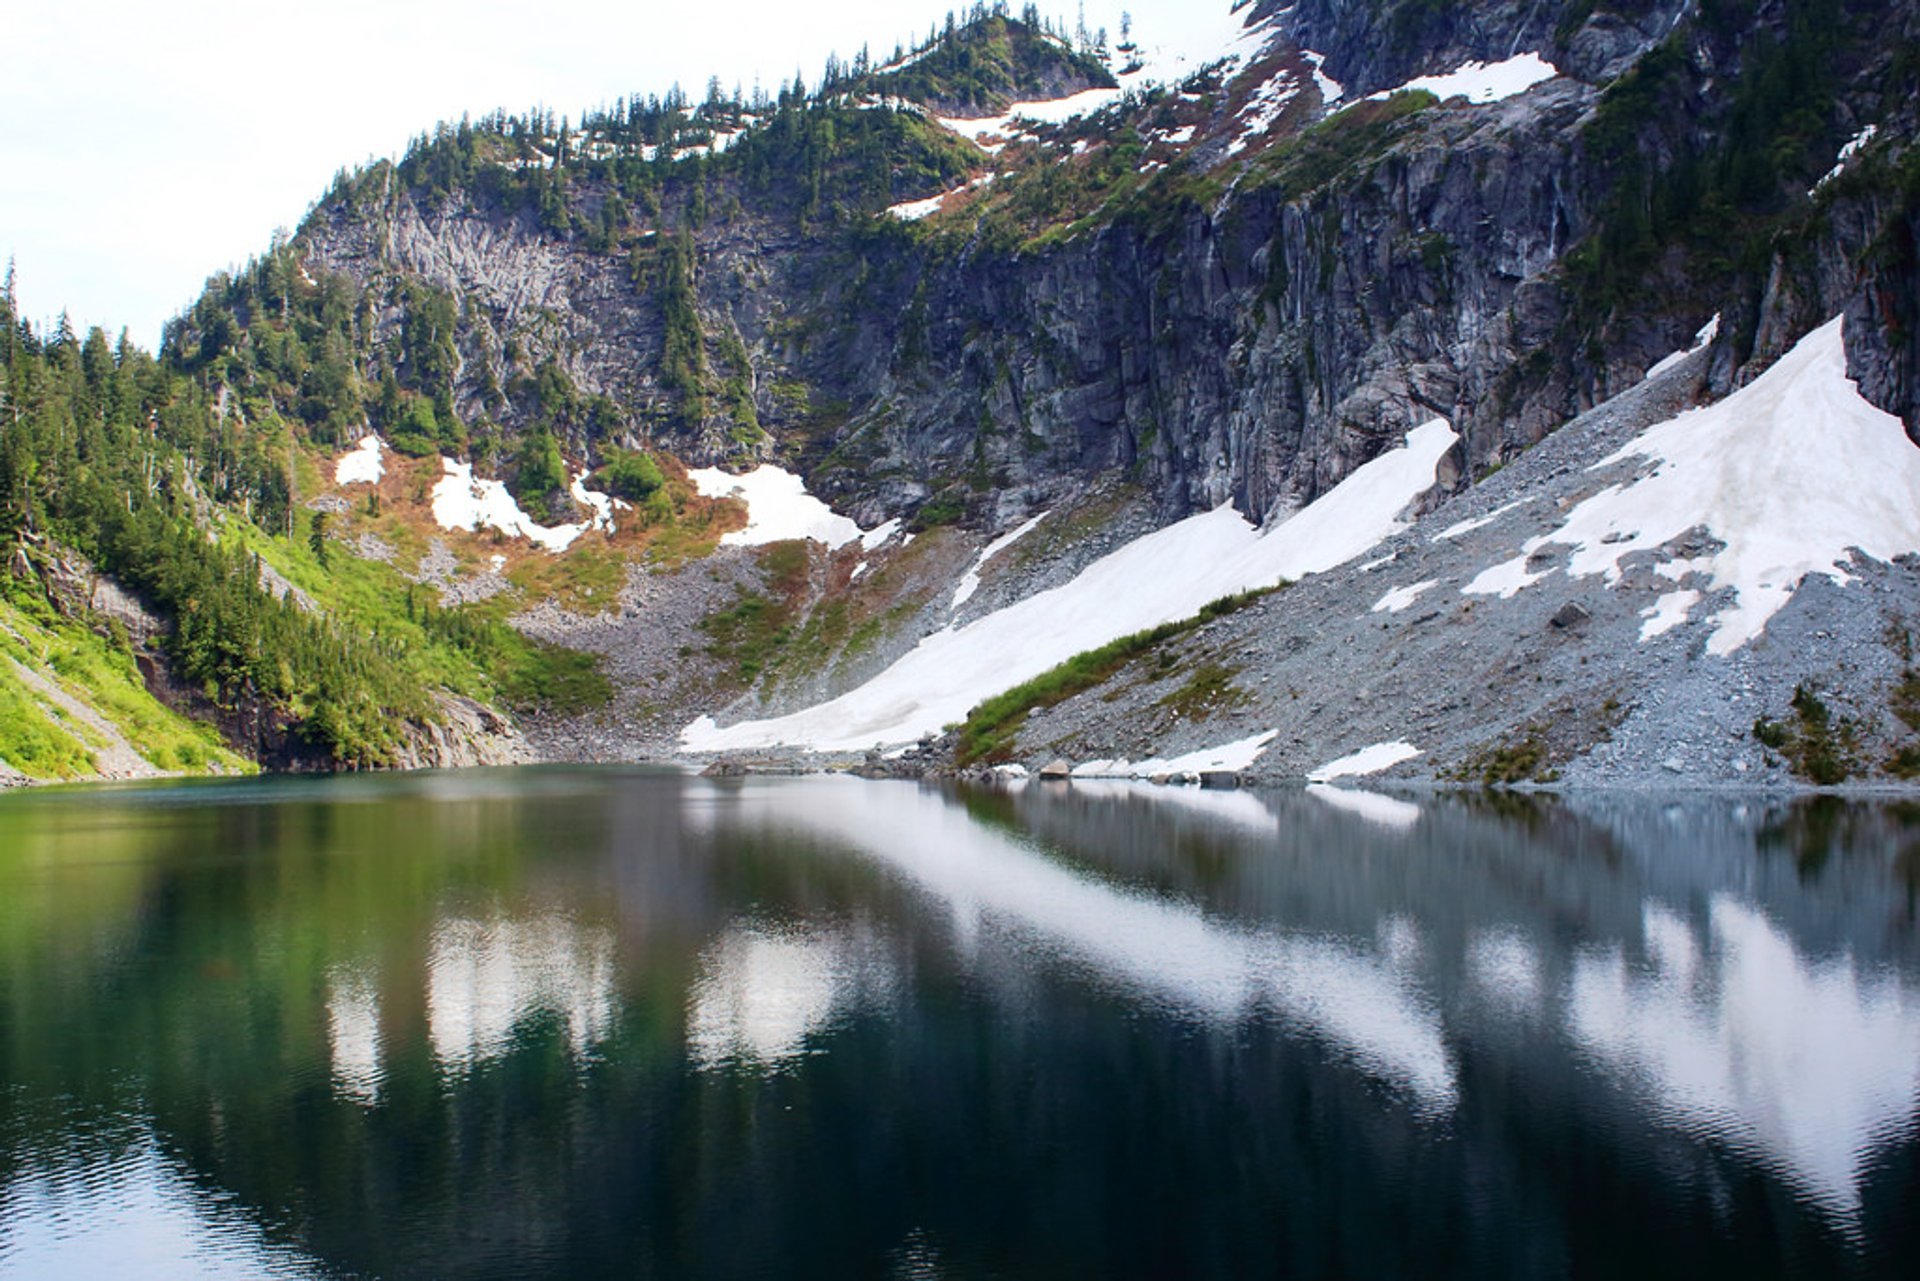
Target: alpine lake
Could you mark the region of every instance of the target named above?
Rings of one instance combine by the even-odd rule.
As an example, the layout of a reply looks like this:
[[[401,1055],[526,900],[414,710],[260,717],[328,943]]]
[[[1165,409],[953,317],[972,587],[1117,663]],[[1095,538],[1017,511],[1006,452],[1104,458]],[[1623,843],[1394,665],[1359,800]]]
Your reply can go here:
[[[1341,789],[1220,791],[1084,782],[977,789],[825,777],[705,779],[673,772],[601,767],[49,790],[0,798],[0,1277],[1052,1277],[1911,1277],[1920,1273],[1920,803],[1826,797],[1381,795]]]

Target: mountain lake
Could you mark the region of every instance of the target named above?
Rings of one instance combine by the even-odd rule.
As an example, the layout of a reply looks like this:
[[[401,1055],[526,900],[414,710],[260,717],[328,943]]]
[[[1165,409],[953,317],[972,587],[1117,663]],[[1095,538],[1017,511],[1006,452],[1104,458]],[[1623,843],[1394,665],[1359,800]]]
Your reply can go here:
[[[1920,1242],[1920,803],[1815,797],[1377,793],[1335,788],[1217,791],[1110,783],[973,788],[828,777],[706,779],[664,770],[547,768],[44,790],[0,798],[0,1277],[1632,1277],[1913,1276]]]

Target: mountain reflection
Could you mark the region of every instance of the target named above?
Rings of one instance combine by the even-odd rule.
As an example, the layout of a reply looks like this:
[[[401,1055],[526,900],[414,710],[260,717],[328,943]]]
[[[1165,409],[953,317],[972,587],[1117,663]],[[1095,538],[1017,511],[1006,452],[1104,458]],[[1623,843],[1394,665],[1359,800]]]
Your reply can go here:
[[[1652,1095],[1663,1117],[1688,1131],[1729,1143],[1776,1166],[1829,1209],[1848,1216],[1859,1209],[1862,1174],[1875,1148],[1910,1131],[1920,1099],[1920,995],[1891,973],[1862,975],[1850,955],[1810,961],[1767,917],[1725,893],[1712,899],[1703,938],[1686,920],[1652,902],[1644,910],[1644,964],[1631,965],[1622,947],[1588,951],[1576,958],[1567,999],[1568,1032],[1597,1059]]]
[[[792,786],[771,785],[744,795],[742,804],[771,807],[784,823],[806,825],[881,861],[944,902],[962,938],[994,926],[1065,960],[1087,966],[1133,992],[1210,1022],[1235,1021],[1266,1008],[1325,1037],[1371,1073],[1411,1092],[1425,1111],[1452,1108],[1458,1086],[1437,1013],[1384,948],[1371,952],[1346,939],[1260,932],[1212,920],[1194,906],[1117,888],[1059,866],[1000,831],[983,826],[938,794],[902,787],[868,788],[809,780]]]

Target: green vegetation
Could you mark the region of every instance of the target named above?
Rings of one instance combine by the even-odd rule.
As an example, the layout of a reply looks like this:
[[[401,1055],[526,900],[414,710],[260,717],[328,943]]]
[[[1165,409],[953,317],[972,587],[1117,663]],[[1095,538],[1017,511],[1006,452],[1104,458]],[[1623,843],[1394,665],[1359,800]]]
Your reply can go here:
[[[1206,720],[1217,714],[1250,703],[1251,696],[1233,684],[1233,679],[1241,669],[1206,661],[1198,665],[1181,685],[1160,698],[1156,705],[1167,709],[1183,719],[1194,721]]]
[[[1284,583],[1271,588],[1257,589],[1212,601],[1191,617],[1125,636],[1103,646],[1078,654],[1044,673],[974,706],[960,727],[955,762],[962,766],[1005,759],[1031,711],[1049,707],[1104,683],[1133,661],[1154,652],[1168,641],[1187,634],[1210,621],[1236,612],[1285,587]]]
[[[1795,773],[1818,785],[1833,785],[1842,782],[1858,769],[1858,725],[1850,718],[1835,718],[1813,688],[1805,683],[1797,686],[1791,701],[1792,719],[1783,722],[1760,717],[1753,725],[1753,736],[1765,747],[1780,754]]]
[[[110,726],[148,763],[161,771],[193,773],[216,769],[239,774],[251,770],[251,764],[228,750],[211,727],[191,721],[160,704],[145,688],[123,630],[106,628],[106,636],[54,610],[32,582],[0,577],[0,761],[31,777],[46,779],[70,778],[95,772],[94,748],[101,745],[100,736],[8,670],[12,664],[37,673]]]
[[[1530,727],[1516,740],[1492,744],[1471,756],[1443,776],[1453,781],[1478,783],[1488,787],[1525,782],[1551,782],[1559,777],[1541,729]]]

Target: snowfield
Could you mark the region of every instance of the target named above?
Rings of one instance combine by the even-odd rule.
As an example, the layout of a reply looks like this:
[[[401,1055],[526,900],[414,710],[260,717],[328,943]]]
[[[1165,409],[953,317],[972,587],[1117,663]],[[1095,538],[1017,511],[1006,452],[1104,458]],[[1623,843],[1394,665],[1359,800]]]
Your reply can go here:
[[[361,439],[353,450],[339,458],[335,467],[335,484],[341,486],[352,484],[378,484],[384,474],[382,454],[383,443],[377,435],[369,434]]]
[[[1730,590],[1733,598],[1709,616],[1708,653],[1725,656],[1758,636],[1808,574],[1822,574],[1844,585],[1854,552],[1885,562],[1920,549],[1920,451],[1907,438],[1901,421],[1868,403],[1848,377],[1841,319],[1837,318],[1806,336],[1761,377],[1719,402],[1658,424],[1589,469],[1598,471],[1632,459],[1647,459],[1650,468],[1636,479],[1609,486],[1572,509],[1559,527],[1526,541],[1514,558],[1489,567],[1463,588],[1463,593],[1510,596],[1554,571],[1527,569],[1528,558],[1547,545],[1571,545],[1570,577],[1602,576],[1609,587],[1622,581],[1624,557],[1652,552],[1698,526],[1723,547],[1700,557],[1665,559],[1656,572],[1673,586],[1642,627],[1643,640],[1677,627],[1699,599],[1681,589],[1703,589],[1708,596]]]
[[[693,751],[726,751],[787,745],[822,750],[853,750],[910,742],[962,719],[980,700],[1032,678],[1073,656],[1134,632],[1190,616],[1219,597],[1323,571],[1355,559],[1404,526],[1399,517],[1410,502],[1433,486],[1436,467],[1458,436],[1443,418],[1409,431],[1405,445],[1372,460],[1304,509],[1262,532],[1227,504],[1145,535],[1096,561],[1069,582],[979,618],[966,626],[935,633],[869,682],[835,699],[787,716],[720,727],[706,715],[682,731],[682,746]]]
[[[613,510],[625,503],[584,488],[585,472],[575,477],[570,487],[571,496],[594,512],[587,522],[545,527],[532,520],[520,507],[501,481],[475,479],[470,465],[442,457],[443,475],[430,494],[434,520],[442,529],[476,531],[485,527],[526,539],[551,552],[563,552],[589,529],[613,530]]]
[[[833,550],[859,539],[871,550],[886,539],[882,537],[868,546],[863,540],[885,529],[891,534],[888,524],[864,533],[853,519],[834,512],[825,502],[807,492],[802,477],[770,464],[741,475],[733,475],[719,468],[690,469],[688,475],[703,496],[715,498],[736,497],[747,503],[750,524],[744,529],[724,535],[721,541],[725,546],[757,546],[794,539],[812,539]]]
[[[1461,96],[1476,105],[1491,103],[1515,96],[1559,74],[1557,69],[1535,52],[1529,52],[1495,63],[1467,62],[1451,73],[1415,78],[1395,88],[1370,95],[1369,100],[1383,100],[1401,92],[1423,90],[1431,92],[1443,102]]]

